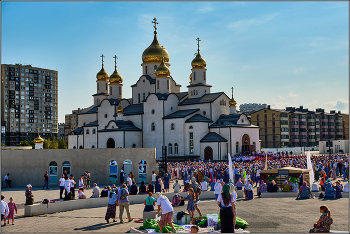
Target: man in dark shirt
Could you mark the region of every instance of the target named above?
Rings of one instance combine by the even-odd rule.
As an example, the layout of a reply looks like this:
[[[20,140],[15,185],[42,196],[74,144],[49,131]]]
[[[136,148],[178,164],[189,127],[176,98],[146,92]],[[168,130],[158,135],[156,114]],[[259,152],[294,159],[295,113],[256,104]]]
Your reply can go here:
[[[44,180],[45,184],[44,183],[43,190],[45,187],[45,185],[48,190],[49,189],[48,186],[49,178],[48,171],[46,171],[46,174],[44,176]]]
[[[138,190],[137,186],[135,182],[132,182],[132,184],[130,190],[130,195],[136,195],[138,191]]]
[[[154,193],[154,185],[152,185],[152,181],[150,181],[148,186],[148,190],[146,191]]]

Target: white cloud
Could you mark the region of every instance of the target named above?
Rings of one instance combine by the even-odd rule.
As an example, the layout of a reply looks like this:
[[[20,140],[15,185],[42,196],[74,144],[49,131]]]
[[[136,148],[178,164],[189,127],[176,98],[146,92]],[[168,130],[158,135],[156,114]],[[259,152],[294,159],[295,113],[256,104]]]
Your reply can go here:
[[[284,109],[289,106],[294,106],[289,103],[285,102],[272,102],[271,105],[272,108],[277,109]]]
[[[294,98],[295,97],[299,97],[299,94],[294,94],[294,93],[292,90],[288,95],[288,97]]]
[[[339,99],[336,101],[331,101],[323,103],[322,106],[324,109],[331,110],[337,110],[345,111],[347,114],[349,111],[349,102],[347,100],[343,99]]]
[[[278,97],[281,99],[283,99],[283,97],[279,95]]]
[[[202,7],[197,10],[199,13],[207,13],[215,10],[214,9],[211,5],[210,5],[208,4]]]
[[[243,31],[252,26],[256,26],[264,24],[270,21],[275,17],[279,14],[278,13],[275,13],[271,14],[265,15],[259,18],[255,18],[246,20],[240,20],[232,23],[228,25],[228,28],[231,29],[236,30],[238,34],[239,33]]]

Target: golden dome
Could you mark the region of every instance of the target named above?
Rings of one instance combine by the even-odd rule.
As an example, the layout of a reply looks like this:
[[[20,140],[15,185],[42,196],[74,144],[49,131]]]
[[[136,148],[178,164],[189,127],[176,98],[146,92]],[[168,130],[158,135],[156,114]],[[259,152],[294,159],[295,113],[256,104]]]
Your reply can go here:
[[[162,59],[162,61],[160,65],[158,67],[155,72],[157,77],[169,77],[170,75],[170,70],[164,63],[164,59]]]
[[[43,138],[42,138],[38,135],[39,136],[34,139],[34,143],[43,143],[44,142]]]
[[[236,102],[234,98],[233,97],[230,99],[229,106],[232,107],[236,107],[237,102]]]
[[[188,83],[192,84],[192,72],[189,77],[190,78],[190,82]]]
[[[117,114],[123,114],[123,107],[121,105],[121,98],[119,104],[119,105],[117,109]]]
[[[103,64],[102,67],[100,71],[98,72],[96,76],[97,80],[108,81],[109,75],[104,69]]]
[[[110,83],[117,84],[122,84],[123,80],[122,76],[118,73],[117,69],[115,67],[115,70],[111,76],[109,78]]]
[[[142,61],[145,62],[158,62],[162,61],[162,57],[164,57],[164,61],[167,62],[169,62],[169,54],[167,50],[163,47],[160,44],[157,39],[156,32],[154,32],[154,39],[150,46],[146,49],[144,51],[142,55]]]
[[[205,59],[203,59],[199,52],[198,52],[196,56],[192,61],[191,64],[193,69],[194,68],[204,68],[206,67],[206,63]]]

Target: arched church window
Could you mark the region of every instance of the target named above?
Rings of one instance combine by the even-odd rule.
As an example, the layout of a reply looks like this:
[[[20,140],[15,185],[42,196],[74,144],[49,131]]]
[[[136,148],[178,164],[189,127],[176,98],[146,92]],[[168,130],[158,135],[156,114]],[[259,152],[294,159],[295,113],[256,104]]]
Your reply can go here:
[[[175,124],[173,122],[171,125],[171,130],[174,130],[175,128]]]
[[[239,142],[236,142],[236,153],[239,153]]]
[[[151,131],[155,131],[155,123],[152,123],[151,126]]]
[[[99,83],[97,83],[97,88],[99,91]]]
[[[86,132],[86,134],[89,134],[89,129],[87,129]]]
[[[146,75],[148,71],[147,70],[147,65],[145,68],[145,73]]]
[[[112,87],[110,87],[110,95],[112,95]]]
[[[138,103],[140,103],[140,92],[138,95]]]
[[[121,97],[121,86],[119,86],[119,94]]]
[[[159,89],[159,80],[157,80],[157,89]]]
[[[207,90],[205,90],[205,95],[207,92]]]
[[[189,125],[189,129],[193,129],[193,128],[192,124],[190,127]]]
[[[109,116],[106,114],[103,116],[106,118]]]
[[[204,70],[204,80],[206,80],[206,72]]]
[[[153,114],[155,114],[155,110],[153,108],[151,112]]]
[[[169,89],[169,80],[167,80],[167,89]]]
[[[106,92],[108,89],[108,84],[106,82]]]
[[[172,155],[172,145],[170,142],[168,145],[168,155]]]
[[[145,101],[145,93],[143,93],[143,101]]]
[[[193,79],[196,80],[195,73],[194,71],[193,74]]]
[[[136,148],[136,144],[134,144],[133,143],[132,148]]]
[[[92,132],[92,134],[96,134],[96,129],[94,128]]]
[[[178,145],[176,142],[174,145],[174,154],[177,155],[178,153]]]
[[[198,95],[198,90],[196,90],[196,95]]]
[[[203,111],[203,115],[206,115],[206,111]]]
[[[73,146],[73,149],[76,149],[76,146]]]
[[[157,65],[154,66],[154,71],[156,71],[157,67]]]

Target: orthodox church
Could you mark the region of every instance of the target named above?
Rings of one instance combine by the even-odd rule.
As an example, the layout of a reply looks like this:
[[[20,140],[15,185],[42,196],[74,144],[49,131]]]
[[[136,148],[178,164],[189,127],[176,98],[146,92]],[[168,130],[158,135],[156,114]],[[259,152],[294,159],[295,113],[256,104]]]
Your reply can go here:
[[[246,114],[236,114],[236,102],[232,94],[231,99],[223,92],[211,93],[211,85],[207,84],[207,80],[212,78],[206,76],[206,60],[201,56],[199,46],[199,38],[197,38],[198,44],[197,54],[191,63],[190,83],[185,93],[180,91],[181,85],[176,83],[171,75],[168,51],[159,43],[157,36],[156,19],[154,19],[154,39],[150,46],[143,51],[142,58],[142,74],[132,87],[132,98],[123,98],[123,79],[117,70],[115,55],[115,69],[111,76],[104,70],[102,54],[102,69],[96,74],[97,93],[92,95],[95,102],[88,111],[78,114],[78,127],[68,135],[68,149],[95,148],[156,148],[156,158],[160,161],[162,154],[162,146],[167,146],[167,152],[168,160],[199,160],[226,160],[229,152],[232,155],[246,151],[260,151],[259,132],[259,127],[252,125]]]

